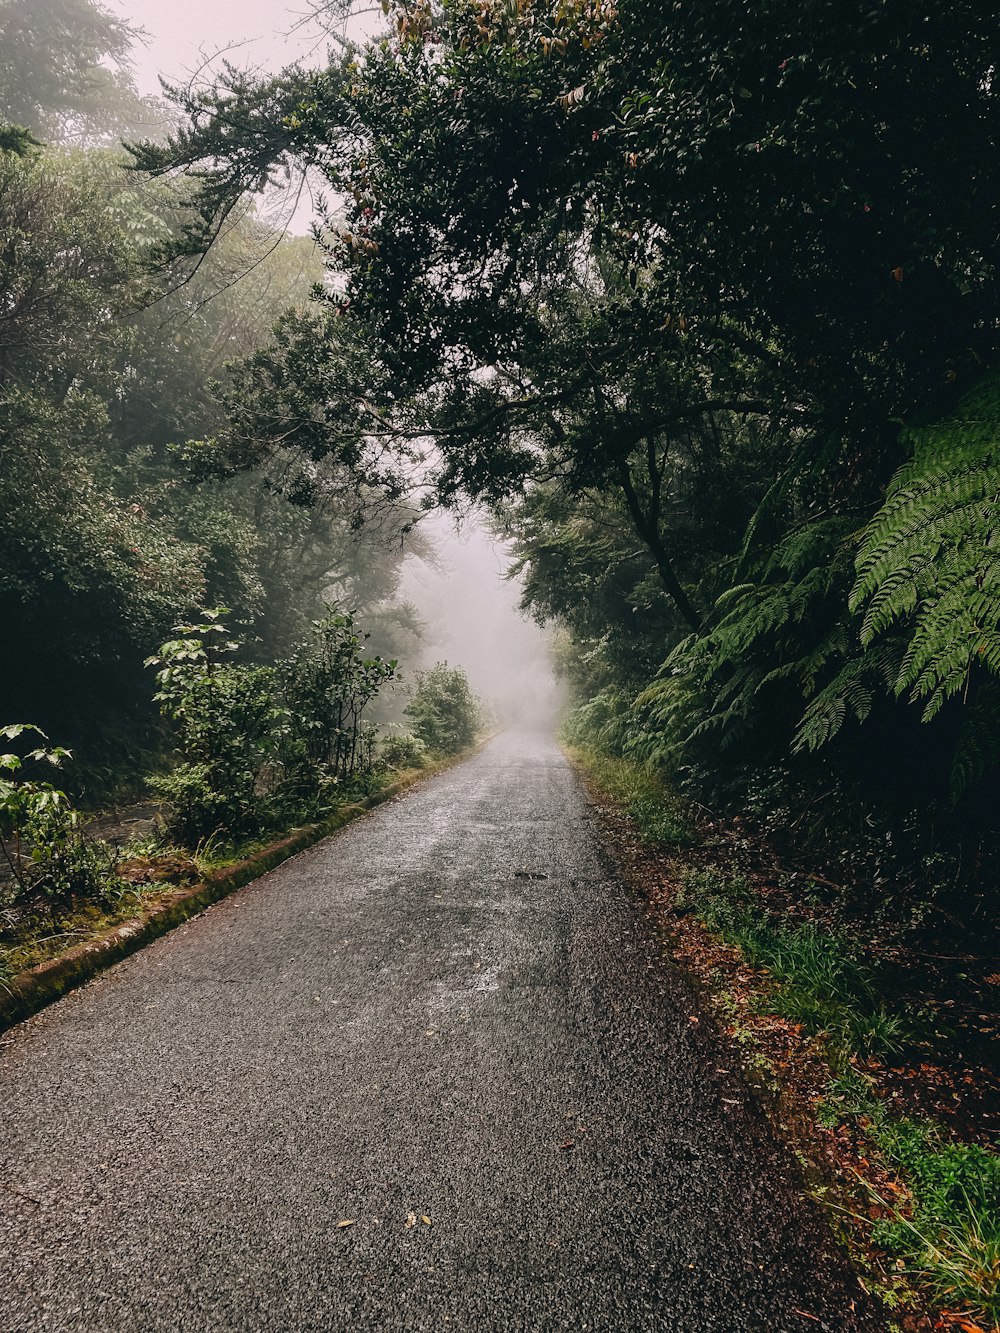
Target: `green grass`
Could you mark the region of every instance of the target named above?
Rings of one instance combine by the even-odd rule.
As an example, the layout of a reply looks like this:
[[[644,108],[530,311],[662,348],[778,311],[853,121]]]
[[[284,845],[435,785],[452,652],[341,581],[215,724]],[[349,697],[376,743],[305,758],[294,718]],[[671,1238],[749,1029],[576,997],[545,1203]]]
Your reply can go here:
[[[843,1066],[852,1053],[886,1055],[901,1052],[912,1035],[910,1021],[889,1011],[878,996],[874,974],[859,958],[855,946],[842,934],[826,931],[811,923],[791,924],[773,921],[760,903],[751,883],[743,876],[727,876],[712,868],[686,872],[677,898],[678,908],[690,911],[725,942],[737,946],[751,965],[765,969],[778,985],[767,998],[767,1008],[825,1038],[833,1063]]]
[[[641,837],[648,842],[660,845],[685,846],[692,843],[692,830],[683,805],[659,776],[633,761],[608,755],[597,751],[572,747],[571,753],[597,786],[630,817]]]
[[[892,1116],[861,1076],[851,1070],[830,1082],[820,1113],[821,1123],[831,1127],[845,1120],[859,1120],[882,1160],[901,1178],[909,1194],[909,1207],[885,1199],[869,1184],[865,1188],[887,1215],[872,1226],[872,1242],[899,1258],[906,1274],[916,1279],[943,1307],[965,1311],[1000,1326],[1000,1154],[979,1144],[949,1142],[937,1126]]]

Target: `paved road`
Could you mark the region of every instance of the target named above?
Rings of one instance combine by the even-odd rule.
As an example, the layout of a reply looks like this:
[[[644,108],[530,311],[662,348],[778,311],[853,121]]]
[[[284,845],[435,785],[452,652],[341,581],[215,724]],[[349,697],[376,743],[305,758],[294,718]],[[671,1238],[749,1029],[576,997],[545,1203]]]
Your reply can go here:
[[[332,1333],[342,1330],[544,1330],[843,1333],[880,1328],[819,1218],[797,1198],[789,1157],[774,1141],[703,1024],[692,1024],[692,997],[668,967],[639,906],[607,869],[578,780],[551,742],[507,734],[471,761],[390,804],[210,910],[19,1029],[0,1051],[0,1331]]]

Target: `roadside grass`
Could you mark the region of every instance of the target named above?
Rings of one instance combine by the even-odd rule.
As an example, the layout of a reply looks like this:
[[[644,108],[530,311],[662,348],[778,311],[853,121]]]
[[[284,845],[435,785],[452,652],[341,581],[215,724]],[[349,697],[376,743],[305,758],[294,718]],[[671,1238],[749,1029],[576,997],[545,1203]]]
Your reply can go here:
[[[879,997],[874,972],[860,958],[856,946],[843,934],[828,932],[811,923],[776,922],[761,904],[749,879],[740,875],[727,875],[712,867],[683,872],[675,904],[678,911],[689,911],[726,943],[738,947],[750,965],[764,969],[777,984],[765,998],[768,1010],[803,1026],[810,1034],[822,1036],[835,1067],[843,1067],[853,1054],[884,1057],[900,1054],[914,1037],[915,1021],[890,1011]]]
[[[87,838],[88,845],[107,867],[93,892],[61,895],[36,894],[28,900],[18,896],[14,884],[0,884],[0,994],[10,993],[16,977],[131,920],[141,918],[166,895],[230,868],[270,848],[275,842],[311,823],[321,823],[343,808],[380,793],[391,784],[445,766],[450,760],[420,758],[419,763],[408,762],[410,754],[403,754],[398,765],[377,770],[359,781],[336,789],[336,798],[318,808],[314,805],[286,808],[280,816],[253,833],[233,838],[221,830],[187,849],[159,830],[114,845],[103,838]]]
[[[870,1083],[857,1070],[849,1070],[830,1081],[819,1109],[819,1123],[830,1129],[844,1123],[858,1123],[882,1160],[903,1182],[906,1193],[903,1202],[885,1197],[864,1179],[860,1182],[879,1217],[858,1219],[871,1225],[872,1242],[900,1260],[902,1271],[931,1293],[942,1306],[959,1309],[1000,1327],[1000,1154],[979,1144],[948,1141],[934,1123],[895,1117],[872,1092]]]
[[[849,934],[810,922],[784,920],[769,909],[750,877],[711,865],[691,866],[680,857],[669,866],[677,886],[674,911],[697,920],[714,938],[736,949],[759,978],[752,986],[750,1006],[741,1010],[721,973],[716,973],[713,1003],[756,1082],[776,1088],[776,1069],[758,1048],[753,1031],[739,1016],[753,1013],[783,1017],[814,1037],[831,1074],[816,1115],[825,1130],[848,1126],[864,1144],[861,1164],[868,1160],[890,1183],[879,1189],[856,1170],[855,1208],[868,1208],[868,1215],[831,1204],[862,1227],[871,1248],[887,1258],[875,1262],[888,1276],[880,1290],[891,1307],[917,1288],[967,1328],[987,1327],[1000,1333],[1000,1155],[995,1146],[951,1140],[938,1124],[895,1116],[856,1063],[903,1059],[925,1035],[921,1014],[891,1009],[880,992],[878,968]],[[570,752],[597,788],[628,816],[644,842],[679,851],[695,842],[682,806],[661,781],[632,762],[574,747]]]
[[[773,983],[757,1000],[761,1009],[795,1022],[820,1039],[834,1074],[820,1107],[819,1122],[829,1128],[843,1122],[856,1124],[886,1167],[900,1179],[905,1191],[902,1201],[886,1199],[861,1177],[858,1183],[881,1215],[874,1221],[855,1213],[857,1220],[870,1226],[870,1243],[898,1259],[900,1273],[916,1281],[939,1304],[987,1318],[993,1327],[1000,1325],[1000,1154],[979,1144],[949,1142],[935,1125],[893,1116],[851,1064],[852,1059],[900,1056],[919,1034],[917,1019],[891,1012],[878,995],[877,974],[845,935],[821,930],[816,925],[775,922],[763,908],[748,878],[707,867],[682,873],[676,908],[690,912],[725,943],[736,946],[751,966],[762,969]]]
[[[692,827],[682,803],[670,790],[662,779],[633,761],[582,748],[567,747],[568,754],[582,767],[598,788],[627,814],[644,840],[657,845],[688,846],[694,842]]]

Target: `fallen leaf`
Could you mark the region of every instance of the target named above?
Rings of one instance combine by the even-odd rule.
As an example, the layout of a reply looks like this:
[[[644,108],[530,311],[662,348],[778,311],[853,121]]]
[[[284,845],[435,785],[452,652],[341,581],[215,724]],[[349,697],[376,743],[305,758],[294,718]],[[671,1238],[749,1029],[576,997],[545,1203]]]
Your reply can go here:
[[[355,1220],[349,1219],[345,1219],[337,1222],[337,1229],[347,1228],[355,1225]]]
[[[558,1146],[560,1151],[575,1149],[575,1143],[572,1139],[567,1139]]]
[[[426,1215],[421,1215],[420,1219],[425,1225],[429,1226],[433,1225],[430,1217]]]
[[[412,1212],[408,1214],[404,1223],[404,1227],[411,1228],[416,1225],[417,1219],[416,1214]]]

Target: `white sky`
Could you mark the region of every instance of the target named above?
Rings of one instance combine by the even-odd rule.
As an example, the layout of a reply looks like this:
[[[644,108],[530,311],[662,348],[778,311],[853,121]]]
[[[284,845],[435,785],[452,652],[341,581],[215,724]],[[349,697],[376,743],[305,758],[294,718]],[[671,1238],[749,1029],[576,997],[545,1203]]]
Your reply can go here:
[[[310,22],[296,31],[292,31],[309,10],[305,0],[293,0],[286,5],[277,0],[111,0],[111,7],[147,33],[146,45],[136,45],[134,56],[137,82],[142,93],[159,93],[158,75],[162,74],[170,81],[182,82],[207,58],[225,47],[227,57],[238,65],[275,70],[296,60],[321,60],[327,46],[316,24]]]

